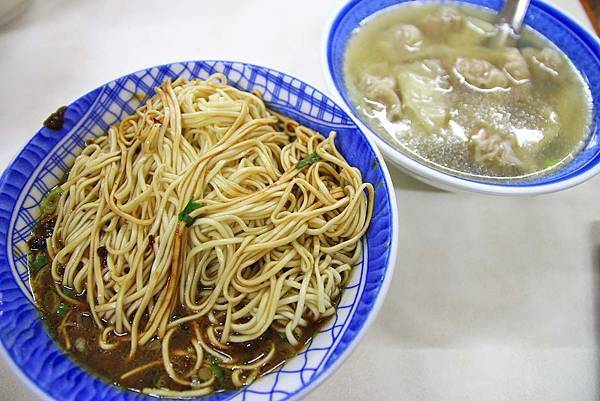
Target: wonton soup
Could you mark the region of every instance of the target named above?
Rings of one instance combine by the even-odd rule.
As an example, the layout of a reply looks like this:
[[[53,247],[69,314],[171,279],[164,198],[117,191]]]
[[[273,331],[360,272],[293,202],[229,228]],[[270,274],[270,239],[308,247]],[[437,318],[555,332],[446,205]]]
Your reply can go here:
[[[516,47],[513,40],[499,45],[493,45],[497,32],[493,14],[487,10],[464,5],[410,4],[396,7],[373,16],[357,29],[347,47],[344,63],[345,80],[352,100],[362,118],[390,144],[413,158],[451,174],[491,182],[529,180],[554,171],[570,161],[585,143],[590,126],[592,105],[590,92],[582,77],[565,55],[550,42],[529,28],[524,27]]]

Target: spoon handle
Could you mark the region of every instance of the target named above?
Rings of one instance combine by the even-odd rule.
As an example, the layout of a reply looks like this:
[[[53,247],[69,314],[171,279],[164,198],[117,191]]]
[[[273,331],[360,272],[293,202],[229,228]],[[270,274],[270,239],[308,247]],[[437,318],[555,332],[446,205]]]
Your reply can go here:
[[[519,32],[521,27],[530,2],[530,0],[506,0],[504,6],[497,16],[497,20],[496,25],[498,29],[496,34],[489,42],[489,46],[493,48],[500,48],[508,45],[515,46],[517,41]]]
[[[530,0],[506,0],[503,8],[499,15],[499,23],[503,23],[508,24],[515,34],[519,33],[521,27],[530,2]]]

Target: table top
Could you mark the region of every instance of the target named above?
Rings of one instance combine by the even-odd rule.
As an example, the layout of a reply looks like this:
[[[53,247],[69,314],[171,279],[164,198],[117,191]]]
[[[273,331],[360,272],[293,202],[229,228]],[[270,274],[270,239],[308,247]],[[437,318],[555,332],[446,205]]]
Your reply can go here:
[[[533,198],[502,198],[438,191],[390,167],[398,202],[400,225],[399,255],[393,280],[381,312],[360,345],[336,373],[305,399],[310,401],[325,400],[458,400],[463,401],[600,400],[600,177],[564,192]],[[336,9],[338,1],[311,0],[299,2],[268,0],[201,2],[191,0],[168,3],[157,0],[85,2],[69,0],[35,1],[24,14],[0,28],[0,70],[4,78],[1,95],[0,124],[3,130],[0,163],[2,170],[51,111],[111,79],[148,66],[190,59],[229,59],[255,63],[282,70],[327,92],[321,70],[320,47],[325,23]],[[25,401],[37,399],[9,369],[5,361],[0,361],[0,401]],[[589,28],[590,24],[580,4],[574,0],[553,0]]]

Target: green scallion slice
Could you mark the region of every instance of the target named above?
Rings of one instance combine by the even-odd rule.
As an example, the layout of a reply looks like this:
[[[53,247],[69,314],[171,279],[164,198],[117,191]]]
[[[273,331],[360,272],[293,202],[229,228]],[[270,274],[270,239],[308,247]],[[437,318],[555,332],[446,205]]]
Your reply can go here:
[[[317,162],[321,160],[321,158],[316,152],[312,152],[314,153],[309,154],[306,158],[297,163],[295,167],[299,170],[300,169],[306,166]]]

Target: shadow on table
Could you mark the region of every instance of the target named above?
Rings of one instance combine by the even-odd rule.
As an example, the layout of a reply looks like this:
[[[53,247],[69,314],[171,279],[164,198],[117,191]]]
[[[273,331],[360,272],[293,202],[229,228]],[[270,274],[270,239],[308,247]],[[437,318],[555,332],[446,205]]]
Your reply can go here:
[[[0,34],[6,32],[17,30],[20,28],[24,20],[24,16],[29,12],[32,4],[32,0],[22,0],[22,3],[11,7],[9,4],[8,8],[5,12],[3,9],[4,15],[0,15]]]
[[[66,11],[74,12],[75,7],[79,6],[81,2],[69,0],[39,1],[31,0],[25,0],[25,4],[18,11],[14,16],[2,24],[0,24],[0,34],[8,32],[21,30],[25,25],[29,25],[33,23],[42,23],[48,21],[51,23],[54,21],[59,20]],[[43,16],[43,20],[38,17]]]
[[[407,174],[402,170],[394,165],[390,162],[387,162],[387,165],[390,172],[391,177],[395,187],[404,190],[409,191],[432,192],[438,192],[442,193],[447,191],[442,190],[422,182],[414,178]]]

